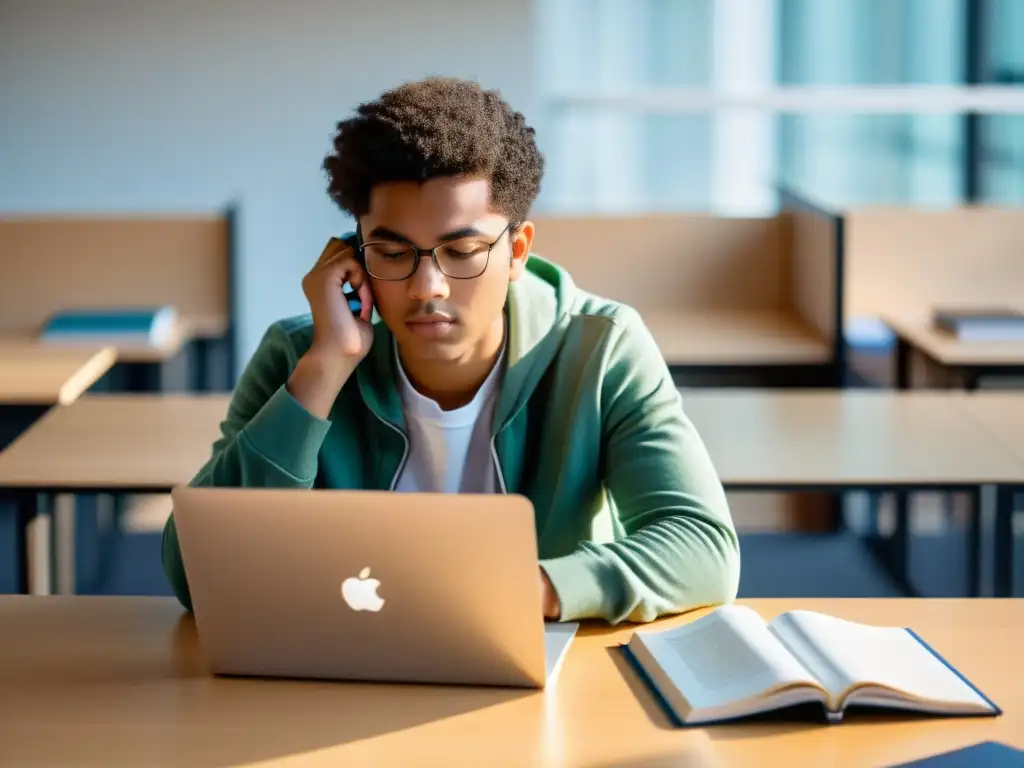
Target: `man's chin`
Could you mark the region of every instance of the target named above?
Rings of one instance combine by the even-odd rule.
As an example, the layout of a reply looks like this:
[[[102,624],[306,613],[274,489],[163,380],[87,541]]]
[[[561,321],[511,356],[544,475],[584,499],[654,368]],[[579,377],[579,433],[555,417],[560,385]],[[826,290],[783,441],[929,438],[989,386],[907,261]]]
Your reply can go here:
[[[397,340],[405,358],[429,361],[448,361],[458,359],[463,352],[463,346],[456,340],[451,338],[437,339],[425,339],[409,333],[405,333]]]

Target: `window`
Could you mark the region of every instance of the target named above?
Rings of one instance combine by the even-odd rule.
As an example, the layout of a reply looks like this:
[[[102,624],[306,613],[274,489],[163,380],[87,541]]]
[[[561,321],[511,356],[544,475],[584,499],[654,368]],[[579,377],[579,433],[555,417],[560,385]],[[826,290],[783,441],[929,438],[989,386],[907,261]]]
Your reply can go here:
[[[775,184],[780,181],[829,200],[845,203],[879,202],[945,206],[965,199],[1024,204],[1024,3],[1019,0],[538,0],[541,90],[544,107],[542,139],[551,166],[539,206],[550,211],[621,211],[706,210],[729,214],[758,214],[775,207]]]

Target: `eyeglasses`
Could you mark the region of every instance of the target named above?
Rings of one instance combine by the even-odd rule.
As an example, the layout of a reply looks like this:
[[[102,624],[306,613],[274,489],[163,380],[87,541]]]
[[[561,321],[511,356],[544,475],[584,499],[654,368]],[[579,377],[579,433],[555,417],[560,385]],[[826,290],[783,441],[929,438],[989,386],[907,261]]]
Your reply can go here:
[[[449,279],[474,279],[486,271],[491,251],[512,227],[510,221],[492,243],[476,237],[469,237],[439,245],[432,249],[420,249],[412,245],[388,241],[378,241],[360,244],[359,249],[363,265],[367,272],[376,279],[388,281],[399,281],[407,279],[416,273],[422,256],[429,254],[438,270]]]

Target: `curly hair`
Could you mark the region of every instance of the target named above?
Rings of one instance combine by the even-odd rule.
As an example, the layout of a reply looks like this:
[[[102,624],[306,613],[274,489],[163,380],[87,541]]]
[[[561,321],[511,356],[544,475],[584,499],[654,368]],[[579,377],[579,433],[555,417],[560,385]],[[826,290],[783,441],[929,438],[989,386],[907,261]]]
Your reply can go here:
[[[520,112],[512,110],[496,90],[484,90],[477,83],[449,77],[432,77],[401,85],[382,94],[377,100],[361,104],[353,117],[338,123],[332,151],[322,163],[328,179],[328,194],[341,209],[357,217],[368,213],[371,189],[381,183],[397,181],[425,181],[435,177],[461,175],[490,178],[492,207],[517,224],[525,220],[539,190],[545,162],[535,143],[535,133]]]

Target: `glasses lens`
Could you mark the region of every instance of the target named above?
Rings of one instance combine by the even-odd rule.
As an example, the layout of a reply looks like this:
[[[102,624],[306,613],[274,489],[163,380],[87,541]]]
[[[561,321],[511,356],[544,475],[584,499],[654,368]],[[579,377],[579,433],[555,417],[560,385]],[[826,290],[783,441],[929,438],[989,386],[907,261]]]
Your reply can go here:
[[[370,274],[378,279],[391,280],[399,280],[404,279],[412,273],[415,260],[415,251],[411,248],[402,245],[389,243],[373,243],[363,246],[363,255],[366,267]]]
[[[489,243],[477,241],[459,241],[439,247],[436,252],[439,265],[443,273],[450,277],[458,279],[469,279],[477,277],[485,271],[487,265],[489,250]]]

